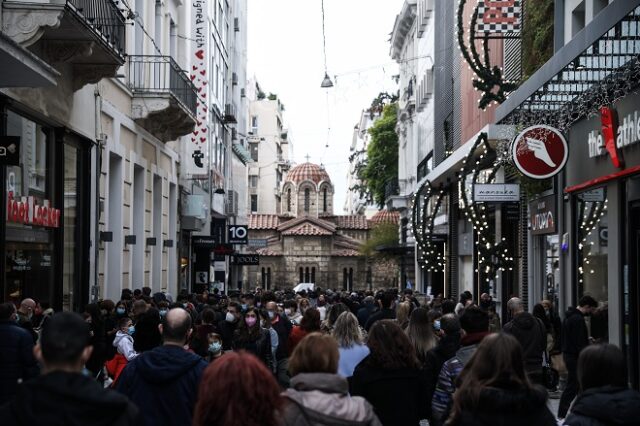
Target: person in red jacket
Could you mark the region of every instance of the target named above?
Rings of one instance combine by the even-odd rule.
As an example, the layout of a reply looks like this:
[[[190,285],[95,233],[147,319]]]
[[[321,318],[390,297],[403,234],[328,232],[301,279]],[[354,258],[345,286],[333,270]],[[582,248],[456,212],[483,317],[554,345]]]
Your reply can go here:
[[[308,308],[304,313],[301,322],[299,326],[294,326],[289,336],[288,347],[289,356],[290,356],[299,342],[308,334],[315,331],[320,331],[321,324],[319,311],[314,308]]]

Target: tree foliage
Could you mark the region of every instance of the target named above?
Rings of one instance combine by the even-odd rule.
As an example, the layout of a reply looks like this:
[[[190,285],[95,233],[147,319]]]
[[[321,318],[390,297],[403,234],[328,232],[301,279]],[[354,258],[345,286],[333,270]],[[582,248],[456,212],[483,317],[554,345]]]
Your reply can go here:
[[[369,239],[360,246],[360,253],[364,256],[368,257],[375,256],[383,256],[375,250],[380,246],[392,246],[398,244],[398,225],[390,223],[382,223],[375,226],[371,232]]]
[[[534,2],[525,2],[525,15],[523,24],[522,39],[522,52],[523,80],[527,79],[545,63],[550,59],[554,51],[554,0],[537,0]]]

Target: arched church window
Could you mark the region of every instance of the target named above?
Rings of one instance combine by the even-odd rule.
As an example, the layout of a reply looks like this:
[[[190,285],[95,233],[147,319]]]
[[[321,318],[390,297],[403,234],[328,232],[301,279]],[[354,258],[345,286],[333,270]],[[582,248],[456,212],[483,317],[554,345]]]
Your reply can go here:
[[[312,267],[311,277],[311,281],[309,282],[315,283],[315,276],[316,268],[314,267]]]
[[[328,191],[326,187],[323,190],[323,212],[327,213],[328,204],[327,193]]]
[[[310,210],[310,189],[308,188],[306,188],[304,194],[304,210],[305,212],[309,212]]]
[[[303,282],[309,283],[310,281],[310,272],[309,267],[306,267],[305,270],[305,281]]]
[[[291,194],[291,189],[290,187],[287,191],[287,211],[290,212],[291,212],[291,198],[292,192]]]
[[[301,283],[305,282],[304,279],[304,274],[303,269],[301,266],[299,269],[299,282]]]

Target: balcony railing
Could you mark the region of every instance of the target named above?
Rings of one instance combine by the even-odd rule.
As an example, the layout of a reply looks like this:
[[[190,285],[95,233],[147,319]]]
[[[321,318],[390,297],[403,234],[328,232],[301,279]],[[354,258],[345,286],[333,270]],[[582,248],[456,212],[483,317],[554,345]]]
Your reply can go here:
[[[157,94],[168,93],[172,95],[182,104],[195,116],[197,108],[197,93],[193,84],[187,75],[170,56],[132,55],[128,57],[129,59],[129,87],[134,93],[153,94]]]
[[[400,193],[400,188],[398,179],[397,178],[387,182],[385,186],[385,199],[395,195],[399,195]]]
[[[236,108],[234,104],[227,104],[225,105],[224,116],[224,121],[227,123],[237,123]]]
[[[122,55],[125,53],[125,18],[112,0],[67,0],[67,4],[84,18],[91,27],[96,31]]]

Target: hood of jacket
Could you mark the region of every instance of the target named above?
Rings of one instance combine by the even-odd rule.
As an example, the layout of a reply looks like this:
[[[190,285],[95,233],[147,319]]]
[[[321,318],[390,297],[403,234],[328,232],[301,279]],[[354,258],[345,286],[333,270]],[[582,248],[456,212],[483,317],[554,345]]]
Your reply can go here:
[[[114,338],[113,343],[113,347],[117,347],[120,341],[124,339],[129,340],[133,343],[133,338],[128,334],[119,330],[118,330]]]
[[[589,389],[577,397],[572,409],[572,413],[596,419],[606,424],[617,425],[629,425],[636,424],[640,416],[640,393],[634,390],[627,389],[616,387],[607,386],[605,387]]]
[[[456,352],[455,357],[464,365],[466,365],[475,352],[477,345],[475,344],[473,345],[467,346],[463,346]]]
[[[13,405],[13,411],[18,420],[18,424],[27,424],[32,425],[41,424],[44,418],[55,418],[61,424],[72,426],[92,425],[105,426],[115,424],[127,410],[129,405],[128,399],[115,391],[102,389],[99,383],[78,373],[52,372],[25,383],[20,387]]]
[[[525,331],[531,331],[534,327],[538,326],[536,317],[526,311],[515,316],[512,321],[514,325],[519,329]]]
[[[305,408],[306,412],[313,411],[312,416],[331,417],[342,420],[367,423],[373,419],[374,411],[368,402],[361,397],[348,395],[349,386],[346,379],[336,374],[322,373],[301,373],[291,378],[291,387],[285,392],[286,396]]]
[[[201,357],[185,350],[181,347],[172,345],[164,345],[144,353],[136,358],[135,363],[136,363],[137,371],[147,383],[159,384],[173,381],[193,368],[202,361]]]
[[[565,313],[565,318],[569,318],[571,316],[575,315],[579,315],[582,317],[583,315],[577,308],[573,307],[569,307]]]

